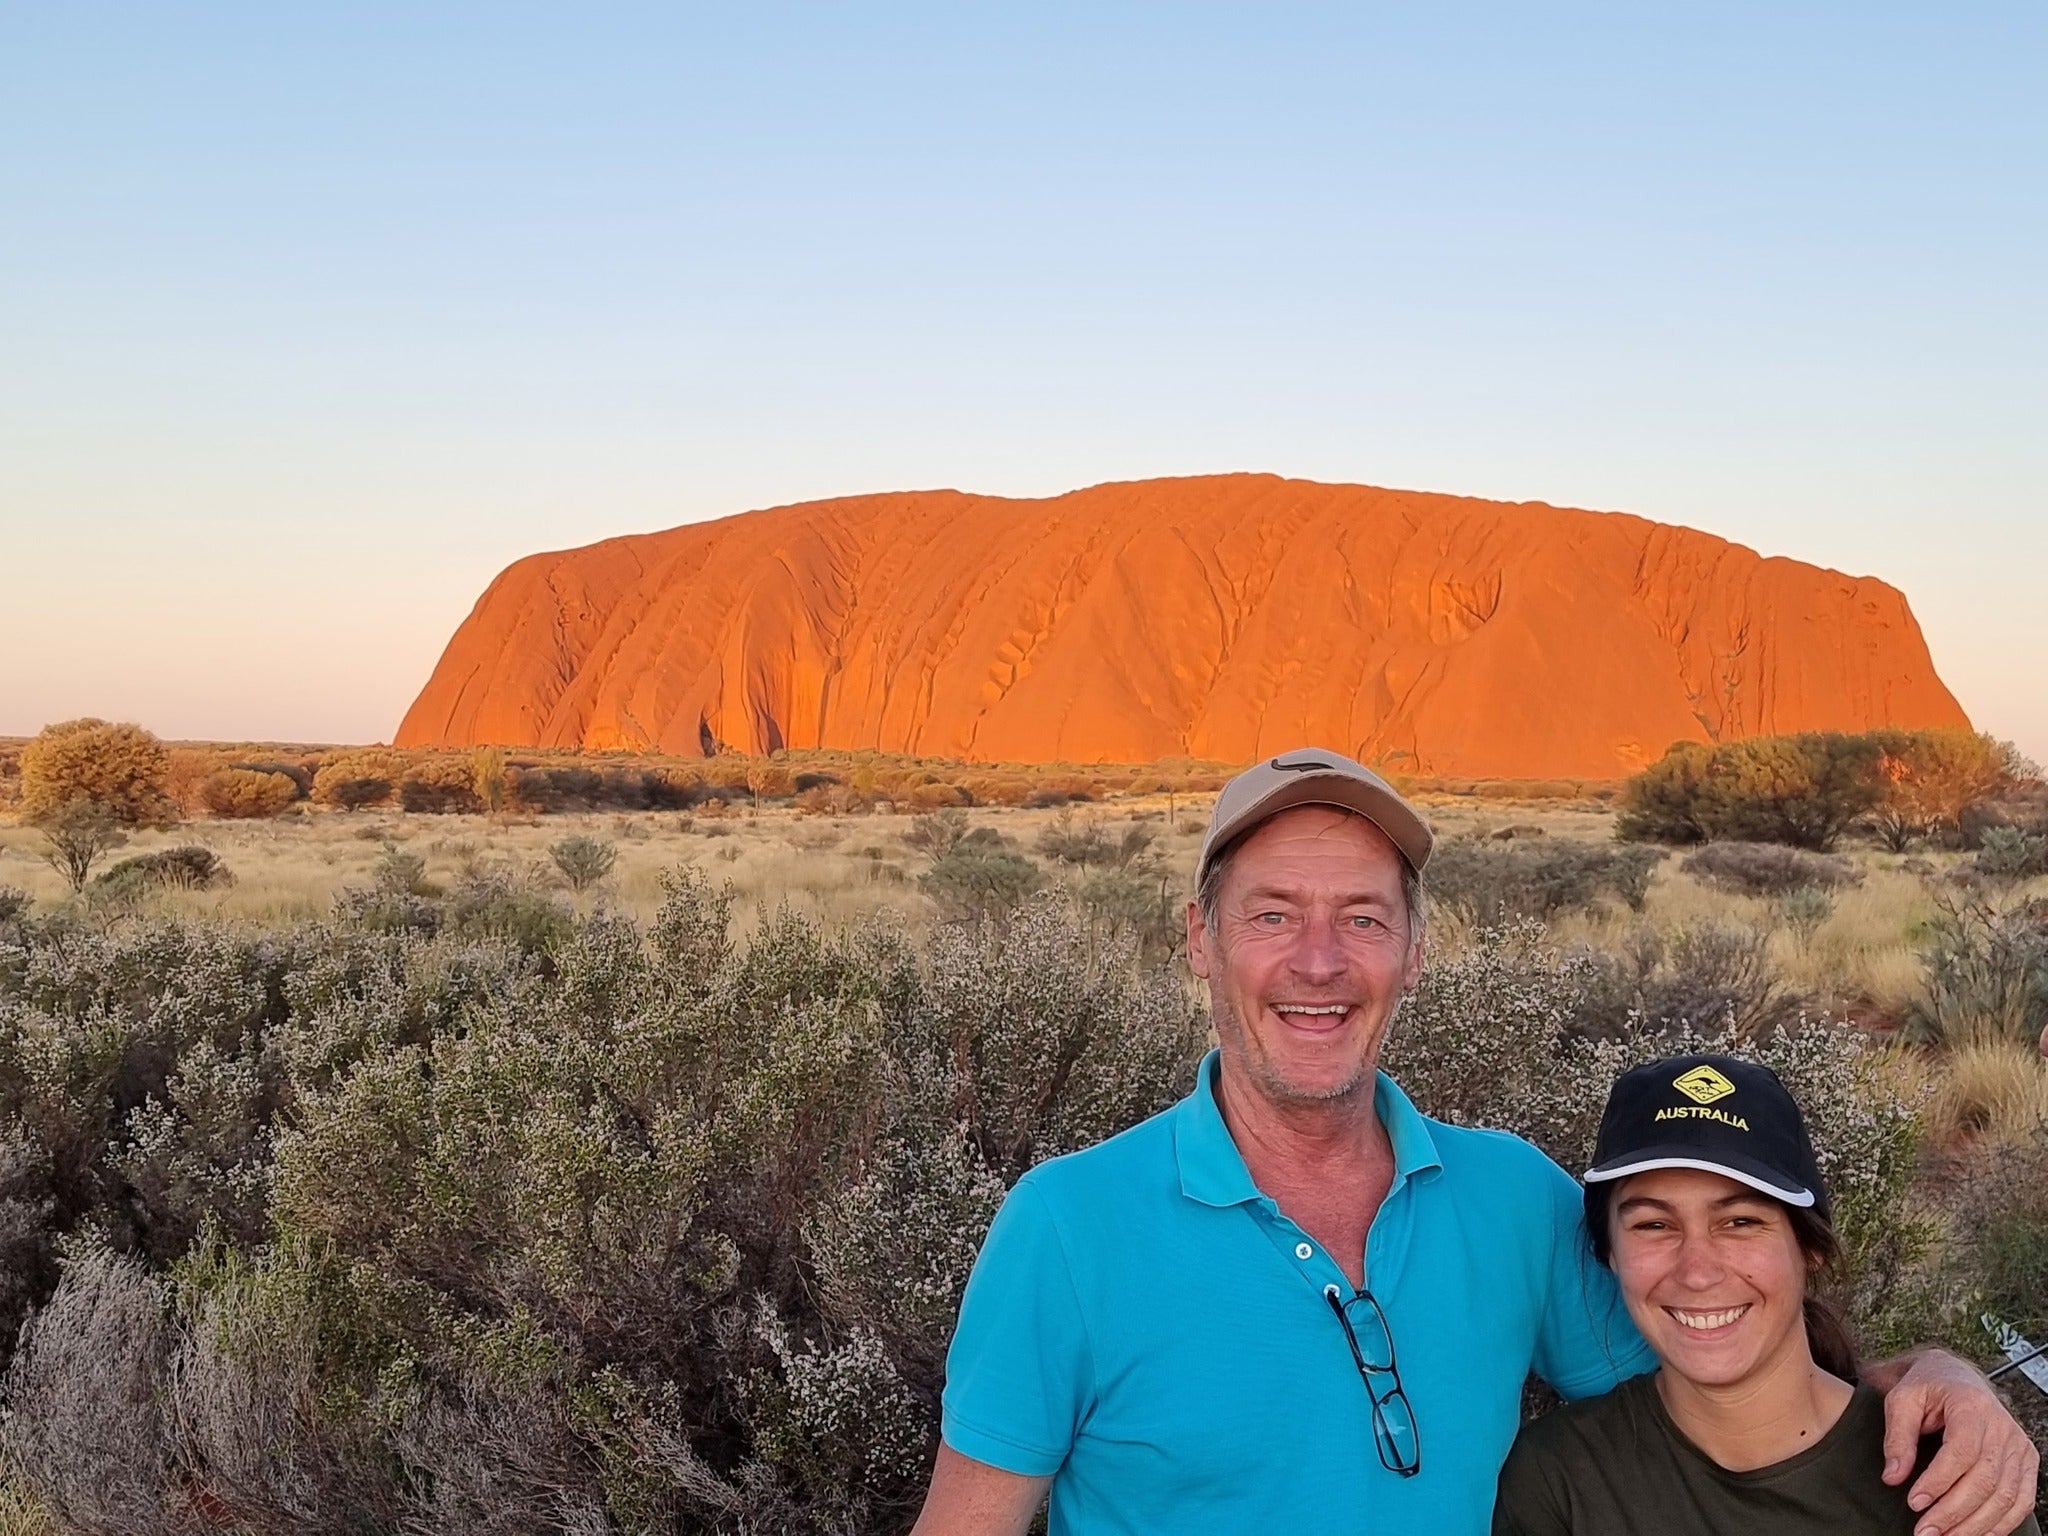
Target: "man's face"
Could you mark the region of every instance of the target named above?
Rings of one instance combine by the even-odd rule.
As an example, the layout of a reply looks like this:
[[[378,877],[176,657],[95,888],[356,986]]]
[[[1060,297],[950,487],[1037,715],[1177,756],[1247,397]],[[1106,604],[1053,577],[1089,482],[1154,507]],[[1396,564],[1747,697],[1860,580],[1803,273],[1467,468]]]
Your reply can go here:
[[[1330,806],[1303,806],[1278,813],[1254,829],[1238,846],[1225,873],[1213,931],[1192,902],[1187,913],[1188,953],[1193,972],[1208,983],[1212,1016],[1227,1063],[1243,1070],[1261,1093],[1276,1104],[1327,1102],[1347,1098],[1369,1085],[1383,1039],[1401,996],[1420,975],[1423,933],[1410,918],[1402,888],[1400,855],[1386,835],[1364,818]]]

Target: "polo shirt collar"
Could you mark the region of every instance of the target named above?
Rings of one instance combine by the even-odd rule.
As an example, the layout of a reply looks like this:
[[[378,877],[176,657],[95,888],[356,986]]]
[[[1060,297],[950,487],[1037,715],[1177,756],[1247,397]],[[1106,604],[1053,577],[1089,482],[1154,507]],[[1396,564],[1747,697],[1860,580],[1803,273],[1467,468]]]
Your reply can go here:
[[[1223,1118],[1215,1090],[1220,1068],[1220,1051],[1212,1048],[1201,1061],[1194,1090],[1175,1107],[1175,1146],[1182,1191],[1188,1198],[1210,1206],[1225,1207],[1268,1198],[1256,1186]],[[1412,1176],[1442,1166],[1428,1123],[1392,1078],[1381,1072],[1375,1077],[1375,1109],[1389,1136],[1395,1163],[1393,1186],[1396,1190]]]

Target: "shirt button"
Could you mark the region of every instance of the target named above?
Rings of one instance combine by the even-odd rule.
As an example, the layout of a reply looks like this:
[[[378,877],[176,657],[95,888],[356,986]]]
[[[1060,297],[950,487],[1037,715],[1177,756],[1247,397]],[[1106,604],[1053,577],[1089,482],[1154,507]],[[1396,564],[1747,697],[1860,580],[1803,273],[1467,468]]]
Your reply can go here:
[[[1314,1257],[1314,1250],[1311,1244],[1305,1241],[1297,1244],[1294,1251],[1297,1259],[1306,1261]]]

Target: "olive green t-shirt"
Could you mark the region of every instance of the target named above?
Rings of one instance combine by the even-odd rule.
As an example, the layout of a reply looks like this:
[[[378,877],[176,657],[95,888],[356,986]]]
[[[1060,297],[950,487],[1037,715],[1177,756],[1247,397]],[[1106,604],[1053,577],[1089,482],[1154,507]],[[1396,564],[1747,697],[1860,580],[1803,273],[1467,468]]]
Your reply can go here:
[[[1905,1502],[1911,1479],[1896,1488],[1882,1483],[1884,1400],[1874,1388],[1859,1384],[1838,1421],[1817,1443],[1782,1461],[1750,1471],[1730,1471],[1718,1465],[1682,1434],[1668,1415],[1651,1374],[1634,1377],[1600,1397],[1571,1404],[1523,1427],[1502,1470],[1492,1536],[1801,1536],[1910,1536],[1917,1517]],[[2039,1526],[2030,1520],[2014,1536],[2040,1536]],[[1922,1465],[1938,1443],[1931,1437],[1922,1444]]]

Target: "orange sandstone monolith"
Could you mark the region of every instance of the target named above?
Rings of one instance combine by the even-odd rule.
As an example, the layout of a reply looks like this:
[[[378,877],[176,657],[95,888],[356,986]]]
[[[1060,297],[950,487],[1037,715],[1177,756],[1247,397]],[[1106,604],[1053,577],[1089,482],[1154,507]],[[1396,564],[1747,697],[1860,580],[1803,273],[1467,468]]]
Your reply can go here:
[[[1968,724],[1939,678],[1903,595],[1881,581],[1839,574],[1635,516],[1245,474],[1108,484],[1036,501],[937,491],[865,496],[780,507],[519,560],[490,584],[399,727],[398,746],[483,744],[700,753],[818,746],[1001,761],[1141,762],[1175,755],[1235,762],[1307,742],[1407,772],[1494,777],[1616,777],[1658,757],[1670,743],[1811,730]]]

